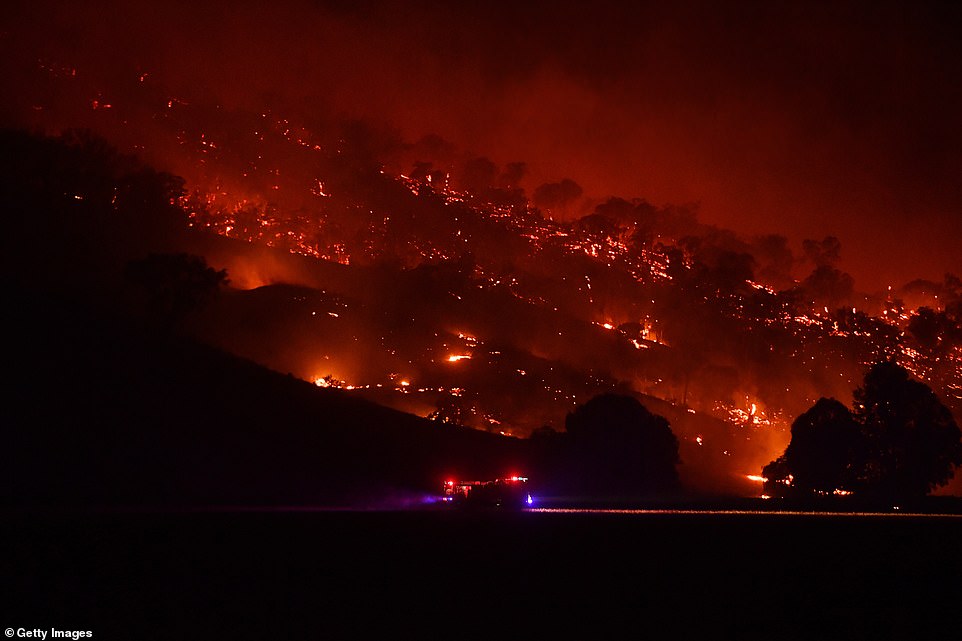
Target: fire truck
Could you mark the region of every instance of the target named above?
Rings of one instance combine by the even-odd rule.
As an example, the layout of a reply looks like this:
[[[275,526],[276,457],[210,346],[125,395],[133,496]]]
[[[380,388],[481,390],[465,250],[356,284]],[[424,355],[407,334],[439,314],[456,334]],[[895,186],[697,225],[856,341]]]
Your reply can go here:
[[[509,509],[520,509],[533,505],[533,500],[527,488],[528,477],[511,476],[487,481],[460,481],[448,480],[444,482],[442,501],[448,504],[467,507],[491,507]]]

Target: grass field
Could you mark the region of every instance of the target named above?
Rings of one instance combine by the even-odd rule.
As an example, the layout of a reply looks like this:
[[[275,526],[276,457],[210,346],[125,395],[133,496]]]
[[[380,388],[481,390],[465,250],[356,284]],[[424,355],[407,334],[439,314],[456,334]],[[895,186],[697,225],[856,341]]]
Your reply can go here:
[[[3,627],[92,631],[94,639],[366,639],[555,638],[560,631],[568,638],[896,639],[959,638],[956,613],[962,593],[962,519],[950,517],[687,513],[594,513],[395,511],[226,511],[206,512],[8,514],[3,517]]]

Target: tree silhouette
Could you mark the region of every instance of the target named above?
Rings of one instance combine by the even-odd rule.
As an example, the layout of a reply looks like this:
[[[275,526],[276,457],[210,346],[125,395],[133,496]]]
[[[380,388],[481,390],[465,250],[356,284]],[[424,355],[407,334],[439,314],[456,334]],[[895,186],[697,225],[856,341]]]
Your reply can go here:
[[[724,293],[745,290],[746,281],[754,279],[755,260],[750,254],[712,248],[712,250],[703,252],[698,258],[693,268],[694,276],[702,287],[716,293]]]
[[[168,332],[184,315],[205,305],[229,282],[226,270],[216,270],[208,266],[203,257],[182,253],[172,254],[150,254],[146,258],[128,263],[125,276],[142,308],[149,318]]]
[[[592,399],[569,414],[566,420],[568,460],[568,477],[575,489],[590,495],[629,495],[674,488],[677,484],[678,443],[665,418],[651,413],[634,397],[615,394],[605,394]]]
[[[759,265],[757,275],[763,282],[772,286],[779,291],[791,287],[793,283],[792,270],[795,260],[786,237],[780,235],[770,234],[755,238],[753,253]]]
[[[841,253],[841,243],[835,236],[826,236],[823,240],[819,241],[811,239],[805,239],[802,245],[804,254],[806,258],[814,263],[816,267],[833,267],[839,262]]]
[[[793,489],[792,485],[794,477],[791,473],[789,465],[784,454],[764,466],[762,474],[766,480],[764,485],[766,496],[784,497],[786,495],[790,494]]]
[[[928,307],[920,307],[910,320],[907,328],[909,333],[913,336],[920,346],[928,350],[944,353],[962,342],[962,325],[954,320],[950,314],[945,311],[936,311]]]
[[[492,188],[498,176],[498,168],[496,164],[486,157],[476,157],[467,161],[462,168],[460,180],[460,183],[463,188],[474,195],[482,195]]]
[[[541,185],[535,189],[532,200],[539,207],[547,209],[552,209],[556,208],[564,210],[568,205],[577,199],[582,195],[582,189],[577,183],[570,179],[566,178],[557,183],[546,183]]]
[[[527,172],[527,168],[526,163],[518,161],[507,163],[498,178],[498,187],[502,189],[511,190],[518,189],[519,183]]]
[[[790,484],[797,491],[832,493],[836,490],[852,491],[856,487],[858,464],[864,457],[864,442],[859,427],[848,408],[835,399],[821,398],[816,404],[793,422],[791,430],[792,438],[779,465],[765,468],[764,474],[769,480],[765,490],[771,494],[781,494],[782,487],[791,475]]]
[[[933,391],[925,384],[911,379],[907,370],[892,362],[882,362],[873,366],[866,375],[863,386],[855,391],[855,415],[861,424],[870,446],[870,456],[863,474],[866,488],[870,493],[893,497],[922,496],[952,479],[955,466],[962,465],[962,434],[951,413],[938,399]]]
[[[99,270],[112,269],[115,259],[120,265],[131,257],[146,253],[149,247],[161,246],[186,228],[184,213],[175,203],[183,192],[183,180],[144,165],[134,157],[120,153],[103,139],[86,130],[68,130],[55,138],[21,131],[0,129],[0,196],[5,208],[1,258],[8,274],[28,262],[42,267],[30,271],[30,277],[44,277],[61,283],[93,277]]]
[[[855,491],[867,497],[890,499],[921,497],[952,479],[955,466],[962,465],[962,434],[951,413],[926,384],[911,379],[907,370],[893,362],[881,362],[872,366],[865,376],[863,386],[855,391],[855,413],[833,399],[821,399],[793,423],[791,441],[783,456],[766,466],[762,473],[767,477],[766,492],[780,495],[793,494],[829,493],[839,490]]]
[[[813,304],[825,306],[834,309],[850,300],[854,293],[854,280],[851,275],[828,265],[820,265],[802,282],[801,287],[802,292]]]

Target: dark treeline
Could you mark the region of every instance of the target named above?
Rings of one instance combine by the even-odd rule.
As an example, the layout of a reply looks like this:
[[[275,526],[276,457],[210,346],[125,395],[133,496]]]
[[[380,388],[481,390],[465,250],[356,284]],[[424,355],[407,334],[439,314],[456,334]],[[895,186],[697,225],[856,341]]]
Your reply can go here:
[[[946,484],[962,461],[962,434],[951,413],[939,400],[929,387],[911,378],[906,370],[891,362],[874,364],[866,374],[863,386],[855,391],[855,410],[851,411],[836,399],[822,399],[793,422],[791,441],[783,455],[765,467],[766,490],[775,496],[806,498],[814,496],[847,496],[852,494],[871,499],[894,500],[917,499]]]

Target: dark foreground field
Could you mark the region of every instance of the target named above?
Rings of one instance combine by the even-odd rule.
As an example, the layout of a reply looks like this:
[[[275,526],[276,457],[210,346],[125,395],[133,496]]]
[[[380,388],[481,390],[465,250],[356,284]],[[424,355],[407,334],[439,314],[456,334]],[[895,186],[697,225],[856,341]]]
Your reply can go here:
[[[962,602],[962,519],[926,517],[793,516],[766,514],[584,514],[409,511],[405,512],[222,511],[173,513],[3,515],[1,626],[5,628],[91,630],[94,639],[366,639],[553,638],[564,632],[564,638],[833,639],[959,638],[962,623],[956,615]]]

